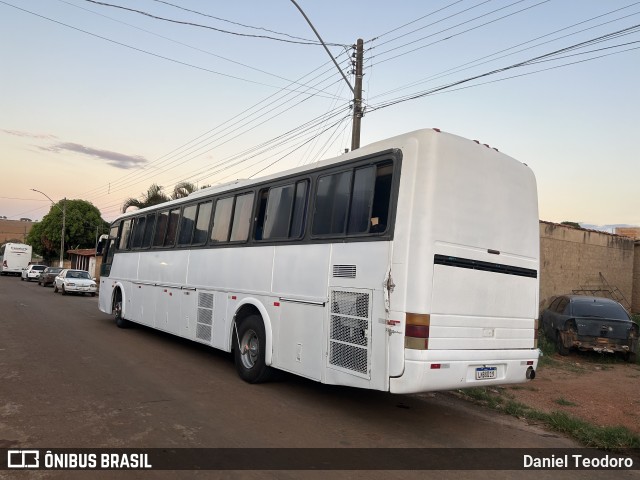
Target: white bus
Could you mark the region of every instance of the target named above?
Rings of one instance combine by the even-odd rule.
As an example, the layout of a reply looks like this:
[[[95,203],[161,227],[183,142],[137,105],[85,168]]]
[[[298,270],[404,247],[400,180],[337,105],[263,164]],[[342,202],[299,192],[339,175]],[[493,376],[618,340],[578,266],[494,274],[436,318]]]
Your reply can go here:
[[[233,353],[240,377],[251,383],[266,380],[273,367],[325,383],[405,393],[524,382],[534,377],[538,359],[537,336],[539,241],[536,183],[529,167],[485,145],[434,129],[413,132],[382,141],[338,157],[257,179],[239,181],[198,191],[185,198],[122,215],[112,224],[104,253],[100,283],[99,310],[115,316],[118,326],[139,323]]]
[[[32,258],[32,247],[29,245],[17,243],[8,243],[0,247],[0,275],[15,274],[20,275],[23,270],[27,268]]]

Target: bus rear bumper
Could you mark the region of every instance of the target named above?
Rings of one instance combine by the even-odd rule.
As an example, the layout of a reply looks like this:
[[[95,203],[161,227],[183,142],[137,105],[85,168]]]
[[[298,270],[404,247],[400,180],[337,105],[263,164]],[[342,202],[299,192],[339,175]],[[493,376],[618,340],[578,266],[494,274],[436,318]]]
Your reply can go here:
[[[534,377],[537,366],[539,353],[538,349],[479,351],[475,350],[447,351],[425,351],[405,350],[405,366],[402,376],[390,378],[390,392],[403,394],[507,384],[523,383]]]

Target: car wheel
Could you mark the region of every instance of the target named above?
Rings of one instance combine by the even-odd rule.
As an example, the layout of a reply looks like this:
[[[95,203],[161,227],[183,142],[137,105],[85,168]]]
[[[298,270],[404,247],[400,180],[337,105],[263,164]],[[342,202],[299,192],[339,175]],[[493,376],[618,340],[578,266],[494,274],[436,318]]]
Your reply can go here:
[[[21,276],[20,280],[21,278],[21,281],[24,281],[24,277]]]
[[[624,356],[625,361],[631,363],[636,363],[637,357],[635,352],[627,352]]]
[[[95,297],[96,294],[94,293],[89,294],[92,296],[90,297]]]
[[[559,354],[563,356],[565,356],[569,355],[569,348],[566,347],[562,341],[562,338],[559,331],[556,331],[556,346]]]
[[[237,344],[234,350],[234,356],[237,373],[244,380],[249,383],[259,383],[267,381],[271,377],[272,369],[265,363],[266,339],[265,328],[261,317],[257,315],[250,315],[235,327],[236,339]]]
[[[67,293],[65,289],[64,285],[61,286],[61,291],[62,295],[66,295]]]

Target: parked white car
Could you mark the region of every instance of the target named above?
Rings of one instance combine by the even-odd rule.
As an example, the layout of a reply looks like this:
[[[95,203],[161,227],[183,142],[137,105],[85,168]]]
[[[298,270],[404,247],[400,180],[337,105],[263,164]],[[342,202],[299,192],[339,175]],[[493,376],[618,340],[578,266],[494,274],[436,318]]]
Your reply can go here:
[[[78,293],[82,294],[87,293],[94,297],[97,289],[96,283],[87,271],[71,269],[63,269],[54,281],[54,293],[56,293],[60,290],[63,295],[70,293]]]
[[[41,273],[47,268],[46,265],[29,265],[26,269],[22,270],[21,275],[21,281],[25,280],[30,281],[33,279],[38,279]]]

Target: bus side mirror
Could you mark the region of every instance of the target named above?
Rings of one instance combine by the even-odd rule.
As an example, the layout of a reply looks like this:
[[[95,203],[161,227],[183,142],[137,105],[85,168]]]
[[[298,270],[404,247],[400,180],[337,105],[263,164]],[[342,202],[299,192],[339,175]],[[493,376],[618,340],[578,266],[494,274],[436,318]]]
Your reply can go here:
[[[96,250],[96,256],[99,256],[103,254],[106,243],[107,243],[108,237],[107,235],[101,235],[98,242]]]

